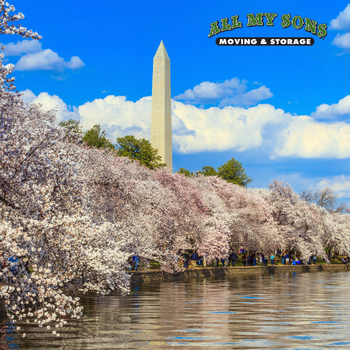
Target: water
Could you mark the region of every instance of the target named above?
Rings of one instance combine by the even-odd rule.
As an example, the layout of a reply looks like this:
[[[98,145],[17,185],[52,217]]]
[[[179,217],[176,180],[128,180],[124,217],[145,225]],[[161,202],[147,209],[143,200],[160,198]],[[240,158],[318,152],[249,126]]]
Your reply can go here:
[[[350,273],[320,272],[318,273],[290,273],[273,275],[202,279],[171,282],[160,282],[135,286],[127,297],[113,296],[101,297],[87,296],[83,298],[84,315],[82,319],[70,322],[68,327],[61,330],[61,338],[56,338],[36,327],[27,328],[28,339],[24,340],[17,334],[10,331],[4,319],[0,325],[0,349],[95,349],[167,349],[172,348],[191,349],[210,348],[223,349],[350,349],[350,301],[349,297],[350,281]]]

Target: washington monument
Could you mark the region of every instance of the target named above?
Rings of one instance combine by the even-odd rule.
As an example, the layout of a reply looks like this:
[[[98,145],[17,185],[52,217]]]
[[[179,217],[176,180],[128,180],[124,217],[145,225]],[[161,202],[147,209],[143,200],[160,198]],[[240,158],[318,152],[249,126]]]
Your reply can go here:
[[[166,50],[162,41],[161,42],[153,60],[153,72],[152,95],[152,108],[151,131],[151,143],[153,148],[158,149],[158,153],[162,158],[162,162],[166,163],[166,167],[172,172],[172,134],[171,111],[171,98],[170,75],[170,60]]]

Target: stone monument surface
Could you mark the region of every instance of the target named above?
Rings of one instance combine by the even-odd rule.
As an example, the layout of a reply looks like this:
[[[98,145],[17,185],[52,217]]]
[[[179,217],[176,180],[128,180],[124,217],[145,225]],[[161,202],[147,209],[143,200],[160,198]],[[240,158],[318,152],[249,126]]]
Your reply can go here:
[[[153,148],[158,149],[158,153],[162,158],[162,162],[166,164],[167,168],[172,171],[172,134],[171,111],[171,96],[170,73],[170,60],[162,40],[153,59],[153,70],[152,93],[152,108],[151,131],[151,143]]]

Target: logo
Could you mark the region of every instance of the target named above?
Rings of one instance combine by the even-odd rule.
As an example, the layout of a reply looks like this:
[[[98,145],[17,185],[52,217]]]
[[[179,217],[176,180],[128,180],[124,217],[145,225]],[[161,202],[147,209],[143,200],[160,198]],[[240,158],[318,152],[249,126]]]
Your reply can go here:
[[[314,38],[302,37],[221,37],[216,39],[216,44],[220,46],[309,46],[313,45],[315,41]],[[321,39],[327,36],[327,23],[318,24],[315,20],[297,15],[292,17],[291,14],[282,14],[280,24],[284,30],[285,29],[291,27],[297,30],[304,28],[305,31],[318,37]],[[218,34],[238,29],[243,28],[243,24],[239,19],[239,15],[234,15],[229,19],[228,17],[214,22],[210,24],[210,31],[208,37],[210,38]],[[256,15],[251,13],[252,14],[247,14],[247,20],[246,27],[259,27],[268,26],[273,27],[278,17],[278,13],[257,13]]]

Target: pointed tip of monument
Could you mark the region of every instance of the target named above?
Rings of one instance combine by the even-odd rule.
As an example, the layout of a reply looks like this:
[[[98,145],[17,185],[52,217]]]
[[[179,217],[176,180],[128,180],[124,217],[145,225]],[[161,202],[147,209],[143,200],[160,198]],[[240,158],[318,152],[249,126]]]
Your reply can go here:
[[[161,41],[158,48],[156,53],[154,57],[155,58],[165,58],[169,59],[169,57],[166,50],[162,39]]]

